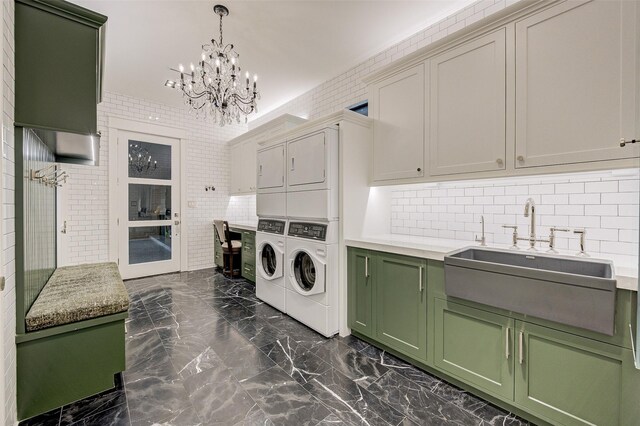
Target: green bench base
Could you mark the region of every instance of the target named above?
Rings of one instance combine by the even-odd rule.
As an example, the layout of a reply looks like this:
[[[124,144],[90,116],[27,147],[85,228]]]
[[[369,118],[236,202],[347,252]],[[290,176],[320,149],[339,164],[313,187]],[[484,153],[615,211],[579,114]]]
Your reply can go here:
[[[19,420],[26,419],[112,388],[114,387],[114,375],[126,369],[125,348],[125,320],[128,316],[127,312],[121,313],[19,335],[16,336],[17,350],[17,411]]]

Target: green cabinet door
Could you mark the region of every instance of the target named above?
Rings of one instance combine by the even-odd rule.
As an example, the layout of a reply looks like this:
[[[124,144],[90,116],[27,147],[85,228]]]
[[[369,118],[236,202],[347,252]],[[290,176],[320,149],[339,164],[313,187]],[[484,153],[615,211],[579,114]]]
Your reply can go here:
[[[255,237],[255,232],[249,231],[242,231],[241,235],[242,245],[241,261],[242,267],[241,273],[242,277],[252,282],[255,282],[255,266],[256,260]]]
[[[638,384],[640,380],[640,373],[633,368],[632,358],[629,350],[540,326],[516,320],[516,361],[515,402],[525,410],[554,424],[571,425],[638,425]],[[636,401],[628,405],[629,397]]]
[[[372,296],[373,292],[372,281],[372,269],[373,265],[371,253],[365,250],[354,248],[348,248],[348,321],[349,327],[353,330],[370,337],[374,337],[372,319]]]
[[[504,316],[472,308],[436,297],[434,317],[435,355],[434,361],[437,368],[490,394],[513,400],[514,376],[514,320]]]
[[[101,62],[99,29],[106,21],[106,17],[70,3],[61,1],[20,0],[15,3],[15,123],[25,127],[42,127],[84,134],[95,134],[97,130],[97,104],[99,100]]]
[[[375,260],[374,289],[375,287],[374,304],[375,337],[378,341],[402,353],[421,361],[427,362],[427,321],[426,260],[386,253],[378,253]]]

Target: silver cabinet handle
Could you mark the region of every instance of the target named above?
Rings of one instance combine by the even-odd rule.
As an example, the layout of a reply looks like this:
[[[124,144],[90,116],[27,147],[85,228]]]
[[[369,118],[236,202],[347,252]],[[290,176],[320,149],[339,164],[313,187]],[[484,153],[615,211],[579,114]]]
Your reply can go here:
[[[523,333],[521,330],[519,333],[519,364],[522,365],[524,361],[523,344]]]
[[[423,291],[423,277],[422,279],[423,273],[423,268],[422,265],[419,269],[419,292],[422,293]]]
[[[517,158],[518,161],[520,162],[524,162],[525,160],[524,156],[520,155]]]
[[[505,356],[507,360],[509,359],[510,355],[509,339],[510,337],[510,329],[508,326],[505,330]]]
[[[498,158],[496,161],[498,165],[502,165],[504,162],[502,158]]]
[[[291,171],[294,171],[295,169],[295,159],[293,156],[291,159]]]
[[[369,258],[367,255],[365,258],[365,278],[368,278],[369,276]]]
[[[263,167],[261,163],[259,166],[259,176],[262,176],[262,171]]]

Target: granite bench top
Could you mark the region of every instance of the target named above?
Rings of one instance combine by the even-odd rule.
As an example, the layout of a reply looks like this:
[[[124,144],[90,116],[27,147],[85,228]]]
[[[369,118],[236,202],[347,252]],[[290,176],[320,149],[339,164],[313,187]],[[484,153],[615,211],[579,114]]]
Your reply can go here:
[[[25,317],[27,331],[34,331],[56,326],[77,322],[98,317],[127,311],[129,306],[129,298],[116,263],[97,263],[65,267],[56,269]]]

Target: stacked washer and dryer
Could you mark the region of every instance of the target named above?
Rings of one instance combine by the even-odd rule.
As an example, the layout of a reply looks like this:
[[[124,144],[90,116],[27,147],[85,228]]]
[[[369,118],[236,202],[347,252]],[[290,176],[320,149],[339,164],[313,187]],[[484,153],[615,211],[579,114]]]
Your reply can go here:
[[[338,252],[339,232],[339,158],[338,131],[336,127],[327,126],[313,129],[284,141],[268,144],[257,151],[257,211],[259,222],[256,238],[257,273],[256,284],[257,297],[327,337],[337,334],[339,327],[339,256]]]

